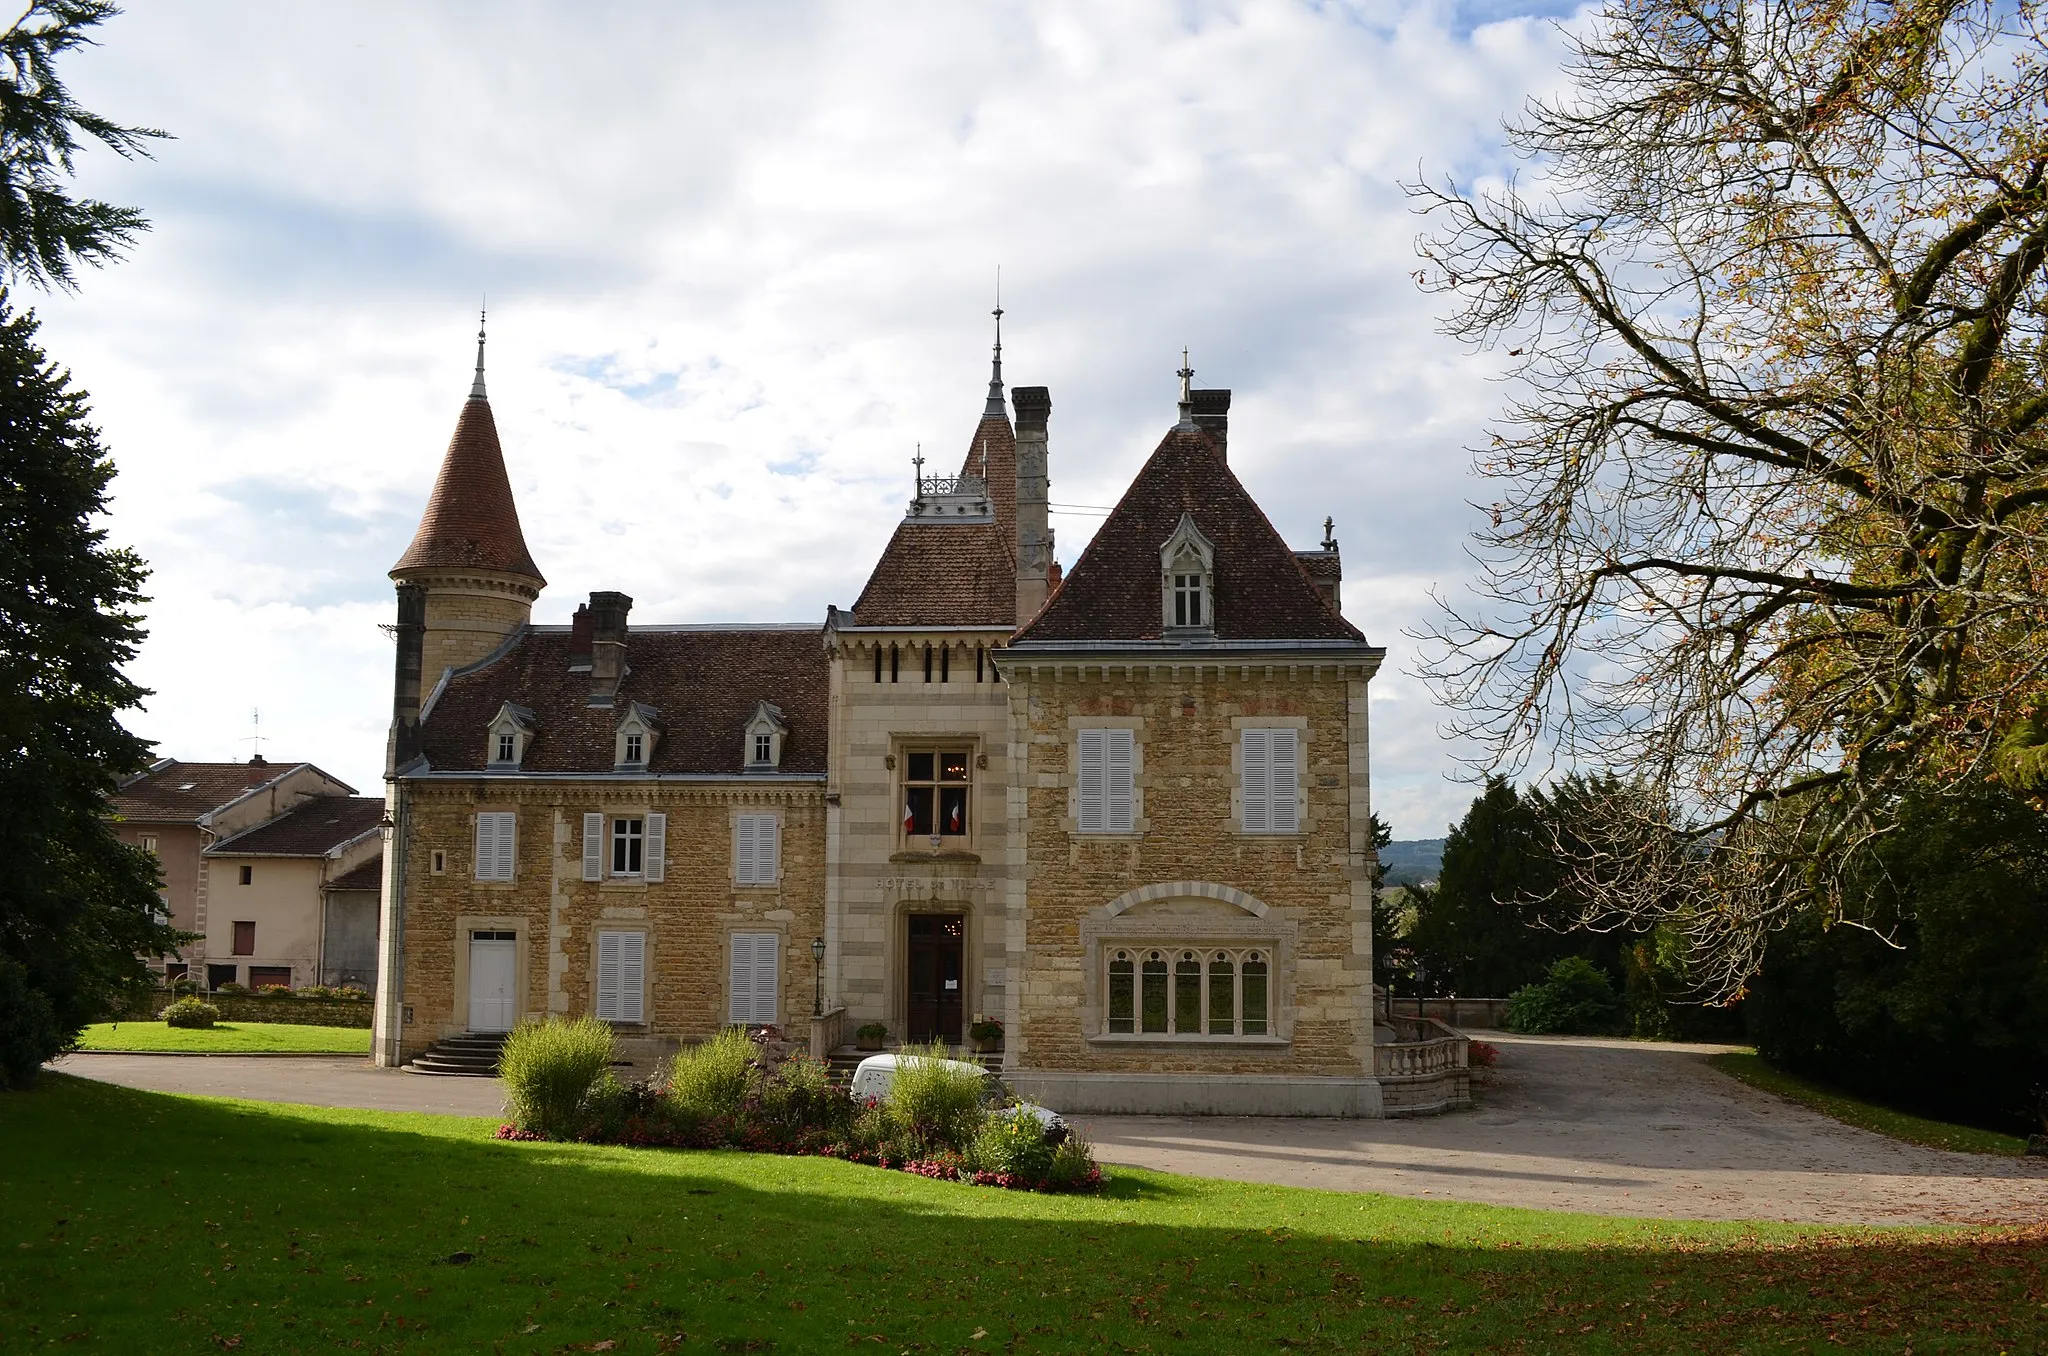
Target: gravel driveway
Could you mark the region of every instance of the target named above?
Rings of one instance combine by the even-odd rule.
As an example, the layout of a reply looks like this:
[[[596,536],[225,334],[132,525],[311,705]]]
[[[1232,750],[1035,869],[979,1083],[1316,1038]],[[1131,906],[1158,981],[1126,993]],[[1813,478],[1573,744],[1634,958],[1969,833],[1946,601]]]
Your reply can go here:
[[[1705,1056],[1725,1047],[1485,1034],[1501,1051],[1491,1085],[1478,1090],[1476,1112],[1404,1121],[1349,1121],[1279,1118],[1077,1117],[1104,1161],[1226,1179],[1630,1216],[1873,1224],[2033,1222],[2048,1220],[2048,1162],[1953,1153],[1911,1146],[1849,1127],[1713,1071]],[[503,1103],[497,1080],[428,1077],[381,1070],[355,1058],[163,1057],[101,1054],[71,1056],[56,1065],[67,1072],[153,1090],[313,1104],[495,1116]]]

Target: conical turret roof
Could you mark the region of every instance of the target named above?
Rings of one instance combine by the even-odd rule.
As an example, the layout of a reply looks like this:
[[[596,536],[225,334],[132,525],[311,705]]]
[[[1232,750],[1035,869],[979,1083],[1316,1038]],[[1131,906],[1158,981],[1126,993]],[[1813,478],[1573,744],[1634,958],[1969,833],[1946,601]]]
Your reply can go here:
[[[525,543],[490,404],[481,391],[481,371],[476,389],[464,404],[421,522],[412,542],[390,572],[395,577],[420,569],[459,568],[486,570],[530,579],[538,589],[546,584]]]

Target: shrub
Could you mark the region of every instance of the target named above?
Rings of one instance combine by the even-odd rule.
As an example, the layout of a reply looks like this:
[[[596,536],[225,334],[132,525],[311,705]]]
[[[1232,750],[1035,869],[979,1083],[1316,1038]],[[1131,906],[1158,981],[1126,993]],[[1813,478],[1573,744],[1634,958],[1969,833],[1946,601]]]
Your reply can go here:
[[[1622,1004],[1606,973],[1582,957],[1570,956],[1554,962],[1544,983],[1523,986],[1509,997],[1505,1024],[1512,1030],[1535,1034],[1602,1034],[1616,1031],[1622,1016]]]
[[[1053,1160],[1040,1189],[1051,1191],[1092,1191],[1100,1188],[1102,1181],[1101,1172],[1093,1157],[1092,1148],[1077,1136],[1071,1136],[1054,1149]]]
[[[741,1118],[749,1090],[759,1077],[755,1062],[756,1046],[744,1031],[729,1027],[694,1048],[680,1053],[672,1063],[666,1096],[675,1113],[689,1123],[701,1125],[719,1121],[734,1123]]]
[[[551,1019],[543,1023],[524,1022],[508,1036],[500,1056],[499,1073],[505,1083],[514,1121],[522,1130],[540,1133],[552,1139],[565,1138],[580,1127],[584,1104],[601,1078],[606,1077],[615,1054],[614,1034],[608,1024],[587,1016],[571,1020]]]
[[[169,990],[175,997],[196,996],[201,991],[198,981],[190,977],[180,977],[170,983]]]
[[[220,1017],[219,1008],[192,997],[186,997],[173,1002],[164,1010],[163,1019],[169,1027],[185,1029],[208,1029],[214,1026]]]
[[[1035,1117],[1015,1109],[991,1113],[987,1116],[967,1155],[969,1165],[974,1171],[1015,1179],[1019,1184],[1037,1185],[1045,1182],[1051,1173],[1057,1148],[1046,1141],[1042,1125]]]
[[[863,1024],[857,1028],[855,1034],[857,1039],[868,1041],[885,1041],[889,1033],[886,1025],[878,1022],[870,1022]]]
[[[302,986],[292,992],[292,996],[303,999],[328,999],[334,997],[334,991],[326,985],[313,984]]]
[[[954,1066],[945,1043],[935,1040],[927,1046],[906,1046],[901,1052],[887,1100],[913,1143],[926,1156],[942,1150],[960,1153],[975,1141],[985,1115],[981,1102],[988,1081],[983,1074]]]
[[[367,1001],[372,996],[368,990],[360,986],[344,985],[334,989],[333,996],[338,999],[353,1001]]]
[[[1002,1022],[996,1019],[984,1018],[976,1021],[968,1027],[968,1036],[975,1041],[999,1041],[1003,1038],[1004,1030]]]
[[[1476,1069],[1490,1069],[1496,1066],[1498,1058],[1498,1048],[1490,1043],[1475,1040],[1468,1043],[1468,1067]]]
[[[793,1052],[773,1073],[762,1080],[755,1101],[755,1115],[778,1141],[797,1147],[842,1137],[853,1119],[853,1104],[847,1092],[832,1085],[828,1067],[803,1051]]]
[[[246,996],[251,992],[247,986],[235,981],[229,981],[218,986],[215,992],[229,996]]]
[[[289,985],[266,984],[256,989],[256,996],[262,998],[290,998],[293,992]]]

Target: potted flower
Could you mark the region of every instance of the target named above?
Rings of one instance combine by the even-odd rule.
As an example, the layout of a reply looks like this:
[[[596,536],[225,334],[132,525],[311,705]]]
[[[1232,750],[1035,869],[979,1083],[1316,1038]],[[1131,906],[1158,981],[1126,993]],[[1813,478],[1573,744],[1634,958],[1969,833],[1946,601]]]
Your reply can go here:
[[[1001,1050],[1004,1031],[1002,1023],[998,1020],[980,1017],[969,1026],[968,1032],[976,1053],[993,1053]]]
[[[863,1051],[881,1051],[889,1030],[883,1023],[869,1022],[857,1028],[855,1034],[857,1049]]]

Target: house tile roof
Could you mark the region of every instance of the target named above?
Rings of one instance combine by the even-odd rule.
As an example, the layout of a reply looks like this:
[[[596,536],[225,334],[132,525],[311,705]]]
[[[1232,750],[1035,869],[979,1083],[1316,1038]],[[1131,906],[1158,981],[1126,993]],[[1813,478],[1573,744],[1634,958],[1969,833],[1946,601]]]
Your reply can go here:
[[[249,791],[286,775],[299,763],[261,761],[222,763],[167,761],[121,784],[113,802],[118,815],[129,821],[163,823],[197,823],[201,817]]]
[[[381,851],[377,857],[346,873],[327,882],[325,888],[330,891],[380,891],[382,883],[383,857]]]
[[[314,796],[269,821],[219,841],[205,851],[208,856],[253,856],[320,857],[376,828],[384,814],[385,802],[381,797]]]
[[[464,403],[420,525],[410,545],[390,572],[395,578],[414,570],[449,567],[485,570],[531,579],[538,588],[545,583],[525,544],[490,405],[487,400],[475,394]]]
[[[520,771],[543,773],[611,773],[616,725],[635,702],[659,710],[659,732],[648,761],[649,774],[740,774],[746,759],[745,726],[763,700],[780,708],[786,725],[779,771],[822,776],[826,770],[829,675],[821,628],[814,626],[629,627],[625,655],[626,672],[609,707],[590,707],[591,678],[587,669],[570,672],[571,637],[568,627],[529,627],[500,655],[452,675],[421,723],[422,751],[434,771],[483,771],[487,764],[487,726],[505,702],[531,709],[534,734],[526,747]]]
[[[995,521],[958,523],[907,520],[899,524],[852,610],[855,624],[870,626],[1013,626],[1016,619],[1015,544],[1016,439],[1007,416],[986,413],[977,426],[962,467],[962,475],[985,476]]]
[[[1186,513],[1214,546],[1213,629],[1218,640],[1347,640],[1363,643],[1366,637],[1329,606],[1308,572],[1226,464],[1206,432],[1178,426],[1168,433],[1041,612],[1018,632],[1014,643],[1076,641],[1153,640],[1162,639],[1161,549]]]

